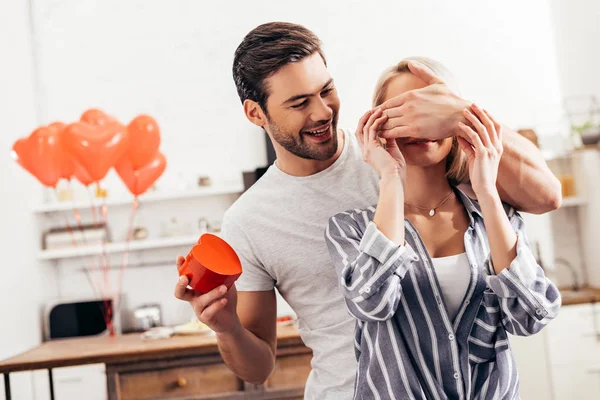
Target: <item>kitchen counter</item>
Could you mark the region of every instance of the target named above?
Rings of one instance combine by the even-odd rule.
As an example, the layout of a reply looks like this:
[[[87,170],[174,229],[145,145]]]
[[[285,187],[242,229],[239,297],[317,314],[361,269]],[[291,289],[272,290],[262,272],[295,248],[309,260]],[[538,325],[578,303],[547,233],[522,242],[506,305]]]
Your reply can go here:
[[[278,326],[277,333],[278,339],[276,365],[273,373],[264,385],[251,385],[242,381],[226,367],[219,353],[215,335],[174,336],[166,339],[152,340],[142,340],[139,333],[112,337],[106,336],[62,339],[46,342],[30,350],[0,362],[0,374],[4,374],[6,398],[10,400],[10,373],[29,370],[48,369],[50,378],[50,392],[53,399],[52,368],[101,363],[106,365],[108,399],[180,398],[187,395],[196,398],[227,398],[270,399],[274,398],[301,399],[306,379],[310,370],[311,350],[305,347],[294,326]]]
[[[584,287],[578,290],[574,290],[570,288],[559,288],[561,294],[563,306],[600,302],[600,288]]]

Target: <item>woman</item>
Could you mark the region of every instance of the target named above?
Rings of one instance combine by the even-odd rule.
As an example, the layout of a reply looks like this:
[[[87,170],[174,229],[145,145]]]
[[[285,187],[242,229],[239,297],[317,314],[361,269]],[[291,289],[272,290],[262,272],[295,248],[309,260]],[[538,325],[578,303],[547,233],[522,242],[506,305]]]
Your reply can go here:
[[[502,148],[502,128],[489,113],[475,105],[464,111],[465,123],[459,123],[459,136],[435,141],[401,138],[384,143],[377,135],[387,118],[380,110],[367,112],[358,124],[357,137],[363,145],[364,158],[380,175],[380,194],[377,206],[338,214],[330,219],[326,238],[350,313],[357,319],[355,343],[358,364],[355,399],[519,399],[516,367],[506,334],[527,335],[537,333],[556,315],[560,307],[559,291],[545,276],[530,250],[521,217],[515,210],[501,202],[496,187],[496,179]],[[410,72],[411,60],[405,60],[384,73],[376,89],[374,107],[406,91],[422,88],[427,85]],[[450,80],[445,69],[437,61],[417,59],[443,79]],[[468,174],[477,202],[456,187]]]

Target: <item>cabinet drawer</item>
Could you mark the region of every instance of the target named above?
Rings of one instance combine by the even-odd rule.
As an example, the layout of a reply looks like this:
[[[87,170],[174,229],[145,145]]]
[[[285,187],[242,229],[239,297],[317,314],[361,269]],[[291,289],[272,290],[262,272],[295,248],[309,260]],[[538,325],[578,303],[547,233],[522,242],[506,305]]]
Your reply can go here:
[[[270,391],[274,390],[283,389],[303,388],[311,370],[311,364],[312,354],[300,354],[298,355],[286,356],[277,358],[273,372],[265,383],[265,388]]]
[[[190,395],[204,395],[217,393],[238,392],[241,388],[241,381],[223,364],[206,365],[171,368],[153,371],[119,373],[120,400],[133,400],[176,397]]]

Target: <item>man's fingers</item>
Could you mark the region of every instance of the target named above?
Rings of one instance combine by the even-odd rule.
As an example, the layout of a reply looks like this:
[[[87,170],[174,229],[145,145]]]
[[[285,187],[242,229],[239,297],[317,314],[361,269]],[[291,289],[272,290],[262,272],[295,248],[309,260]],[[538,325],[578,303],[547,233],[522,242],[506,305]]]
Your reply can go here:
[[[182,256],[178,256],[177,261],[176,259],[176,264],[178,268],[185,262],[185,258]]]
[[[407,118],[402,116],[400,117],[390,117],[390,115],[386,113],[387,117],[388,115],[388,120],[382,125],[381,129],[388,130],[398,127],[404,126],[408,126],[410,125]]]
[[[178,280],[174,292],[174,296],[178,299],[189,302],[193,300],[196,294],[195,292],[187,287],[189,283],[187,276],[181,276]]]
[[[402,126],[389,129],[382,129],[380,132],[380,137],[387,139],[397,138],[404,137],[410,137],[414,135],[415,131],[414,127],[408,126]]]
[[[202,310],[200,314],[200,320],[205,323],[210,324],[215,317],[217,313],[226,307],[228,300],[224,298],[214,302]]]
[[[207,307],[214,302],[226,295],[227,291],[227,286],[222,285],[207,293],[199,296],[194,300],[194,307],[200,310],[202,310]]]
[[[415,61],[410,61],[408,64],[409,70],[415,75],[425,82],[428,85],[439,83],[444,83],[442,79],[435,74],[430,68],[419,62]]]
[[[406,100],[406,93],[410,93],[408,92],[407,92],[400,95],[394,97],[381,104],[378,108],[382,110],[382,111],[386,111],[386,115],[388,113],[387,110],[395,109],[402,106]],[[392,115],[387,115],[390,116]]]

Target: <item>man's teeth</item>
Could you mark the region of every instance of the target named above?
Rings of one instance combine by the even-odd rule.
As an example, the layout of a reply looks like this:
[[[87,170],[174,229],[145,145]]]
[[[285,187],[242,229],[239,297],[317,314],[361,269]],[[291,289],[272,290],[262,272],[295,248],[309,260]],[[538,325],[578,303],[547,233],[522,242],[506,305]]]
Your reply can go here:
[[[325,134],[329,131],[329,126],[328,126],[322,130],[316,131],[306,131],[306,133],[307,133],[314,136],[321,136]]]

